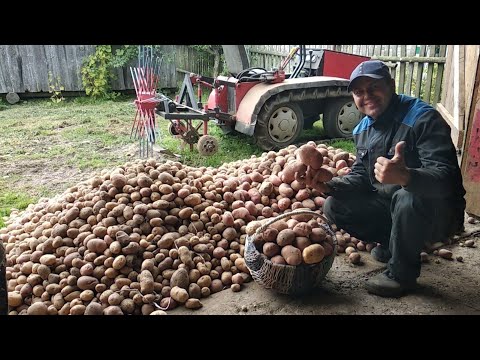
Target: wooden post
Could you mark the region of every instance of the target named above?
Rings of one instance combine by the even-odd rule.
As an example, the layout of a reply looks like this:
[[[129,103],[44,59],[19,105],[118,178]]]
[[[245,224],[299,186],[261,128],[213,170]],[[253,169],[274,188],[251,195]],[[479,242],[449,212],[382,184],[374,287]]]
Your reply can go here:
[[[400,64],[399,74],[398,91],[399,94],[403,94],[404,93],[405,75],[405,70],[406,64],[402,62]],[[400,50],[400,57],[405,57],[406,55],[406,47],[405,45],[401,45]]]
[[[423,63],[417,63],[416,70],[417,78],[416,76],[415,93],[415,97],[420,97],[421,90],[422,86],[422,82],[423,68],[424,68]],[[425,54],[425,45],[421,45],[420,50],[419,56],[424,58]]]
[[[443,80],[444,64],[439,63],[437,66],[437,73],[436,78],[435,91],[434,98],[432,103],[434,104],[438,103],[440,99],[441,89],[442,84]],[[440,47],[440,51],[439,56],[441,57],[445,57],[446,51],[446,45],[441,45]]]
[[[0,242],[0,315],[8,315],[8,295],[6,277],[6,254],[4,246],[2,242]]]
[[[392,45],[392,52],[391,56],[396,57],[397,55],[397,51],[398,45]],[[391,70],[391,74],[392,78],[396,80],[396,68],[394,68]]]
[[[430,102],[432,85],[433,68],[433,64],[428,62],[427,67],[427,75],[425,84],[425,88],[423,100],[428,103]],[[429,53],[430,57],[433,52],[434,47],[433,45],[429,45]]]
[[[412,92],[412,83],[414,66],[414,62],[409,62],[408,64],[406,76],[406,83],[405,94],[411,96]],[[415,57],[416,45],[413,45],[410,50],[410,54],[408,54],[412,57]]]

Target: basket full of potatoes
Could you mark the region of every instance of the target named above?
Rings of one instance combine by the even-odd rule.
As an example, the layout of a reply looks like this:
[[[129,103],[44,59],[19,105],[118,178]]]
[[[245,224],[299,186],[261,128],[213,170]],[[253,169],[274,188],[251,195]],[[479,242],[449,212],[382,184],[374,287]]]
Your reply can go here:
[[[246,264],[254,280],[259,284],[268,289],[273,289],[280,293],[294,295],[304,294],[319,286],[332,266],[335,257],[337,244],[335,234],[328,219],[319,213],[306,209],[297,209],[262,222],[258,221],[252,222],[247,227],[247,233],[244,256]]]

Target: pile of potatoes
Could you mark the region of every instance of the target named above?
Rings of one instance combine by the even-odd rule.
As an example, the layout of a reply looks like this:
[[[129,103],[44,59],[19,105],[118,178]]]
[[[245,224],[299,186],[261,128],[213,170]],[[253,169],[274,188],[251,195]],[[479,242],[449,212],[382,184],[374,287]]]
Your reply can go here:
[[[152,160],[131,162],[81,183],[53,199],[43,199],[8,221],[6,228],[0,230],[0,239],[6,248],[10,314],[161,314],[180,305],[193,309],[202,307],[201,299],[226,288],[239,292],[243,283],[251,279],[243,258],[244,247],[248,224],[301,208],[319,211],[325,200],[318,191],[306,187],[304,183],[291,176],[291,168],[297,166],[299,149],[294,145],[276,152],[271,151],[261,156],[225,164],[217,168],[193,168],[171,160],[162,163]],[[318,222],[292,219],[278,222],[276,235],[273,228],[262,246],[277,261],[294,264],[299,262],[314,263],[333,250],[331,238],[322,234]],[[354,162],[354,155],[337,157],[343,151],[322,145],[318,145],[325,167],[335,176],[344,168],[342,160],[349,166]],[[347,244],[354,243],[351,237],[338,251],[345,251]],[[284,247],[277,255],[275,245]],[[303,253],[311,246],[315,251]]]

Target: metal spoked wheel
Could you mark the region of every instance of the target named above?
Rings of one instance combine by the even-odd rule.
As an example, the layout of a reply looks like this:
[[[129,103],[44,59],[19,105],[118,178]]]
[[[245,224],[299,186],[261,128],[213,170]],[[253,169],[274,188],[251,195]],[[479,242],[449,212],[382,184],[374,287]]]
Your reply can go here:
[[[204,156],[210,156],[214,154],[218,151],[218,142],[216,138],[212,136],[208,135],[202,135],[198,141],[197,148],[200,154]]]

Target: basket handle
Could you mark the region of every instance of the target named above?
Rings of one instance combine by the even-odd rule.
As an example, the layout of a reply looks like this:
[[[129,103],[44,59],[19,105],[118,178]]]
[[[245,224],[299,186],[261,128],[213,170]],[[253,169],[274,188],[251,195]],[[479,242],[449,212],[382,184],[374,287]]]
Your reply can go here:
[[[310,215],[321,218],[323,220],[331,227],[331,223],[326,217],[315,212],[307,209],[298,209],[290,212],[281,214],[274,218],[269,220],[264,224],[257,229],[255,234],[258,235],[264,231],[269,226],[279,220],[295,215]]]

